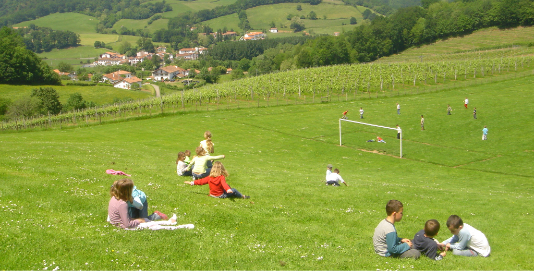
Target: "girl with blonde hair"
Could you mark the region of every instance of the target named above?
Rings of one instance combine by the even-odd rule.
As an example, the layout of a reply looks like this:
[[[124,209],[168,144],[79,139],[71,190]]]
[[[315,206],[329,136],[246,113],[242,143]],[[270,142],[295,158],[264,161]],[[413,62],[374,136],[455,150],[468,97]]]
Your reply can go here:
[[[196,155],[191,161],[189,165],[187,166],[186,170],[190,170],[192,167],[192,174],[195,179],[200,179],[205,177],[209,175],[212,167],[208,166],[208,162],[212,160],[217,160],[224,159],[226,155],[211,156],[200,146],[196,148]]]
[[[189,182],[188,181],[184,182],[185,184],[196,185],[202,185],[209,184],[210,192],[210,197],[221,198],[225,198],[230,197],[247,199],[251,196],[243,195],[235,188],[231,188],[226,182],[225,178],[229,176],[229,175],[222,163],[220,161],[216,161],[213,165],[210,175],[202,179]]]
[[[212,135],[210,131],[206,131],[204,134],[204,140],[200,142],[200,147],[202,147],[206,152],[206,153],[210,154],[214,153],[214,144],[212,141]]]

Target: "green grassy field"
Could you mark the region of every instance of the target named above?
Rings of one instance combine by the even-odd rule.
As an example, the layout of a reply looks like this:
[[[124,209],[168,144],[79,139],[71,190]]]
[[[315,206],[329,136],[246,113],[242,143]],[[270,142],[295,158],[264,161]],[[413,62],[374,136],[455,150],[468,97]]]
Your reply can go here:
[[[98,105],[108,104],[112,103],[117,98],[122,100],[126,98],[130,98],[135,100],[140,99],[145,99],[152,96],[149,93],[141,91],[136,91],[128,90],[105,86],[48,86],[55,89],[60,97],[60,101],[63,105],[67,102],[71,94],[76,93],[80,93],[85,100],[94,102]],[[46,86],[13,85],[0,84],[0,97],[14,101],[31,95],[32,89]]]
[[[485,50],[490,47],[489,52],[498,51],[493,47],[504,46],[511,46],[519,44],[523,45],[532,41],[531,37],[534,35],[534,27],[520,27],[509,29],[500,29],[494,27],[476,31],[472,34],[461,37],[456,37],[438,41],[432,44],[422,46],[418,48],[411,48],[397,55],[393,55],[389,57],[381,58],[378,62],[419,61],[422,55],[424,60],[431,60],[437,57],[442,57],[443,55],[470,50]],[[483,51],[480,54],[488,53]]]
[[[347,102],[187,113],[80,128],[0,134],[0,204],[2,208],[0,261],[3,269],[287,269],[460,270],[483,269],[489,270],[534,269],[527,240],[532,219],[534,145],[529,137],[534,129],[530,124],[534,109],[529,105],[534,96],[530,88],[534,80],[533,76],[518,79],[441,92]],[[423,257],[417,261],[383,258],[373,254],[372,237],[374,228],[385,215],[384,205],[392,198],[404,202],[404,219],[395,225],[400,236],[412,238],[428,219],[438,219],[443,225],[437,239],[442,240],[451,236],[444,225],[448,215],[455,214],[486,234],[492,248],[491,257],[465,258],[449,255],[439,263]],[[111,226],[105,220],[111,182],[122,177],[104,174],[110,168],[131,174],[136,185],[149,196],[149,211],[157,210],[178,215],[179,223],[194,223],[196,229],[171,231],[124,231]],[[176,152],[197,147],[205,129],[212,132],[217,154],[226,154],[223,162],[231,175],[226,179],[231,186],[251,196],[250,200],[222,200],[207,197],[208,187],[191,187],[182,183],[189,178],[175,176]],[[389,126],[400,124],[404,133],[404,159],[393,157],[398,147],[394,131],[366,129],[344,124],[344,145],[339,147],[338,120],[344,110],[349,110],[349,119],[356,119],[359,106],[365,109],[366,122]],[[324,186],[325,166],[330,163],[340,170],[349,187]],[[389,143],[383,144],[362,141],[379,135]],[[426,131],[419,131],[419,116],[425,114]],[[489,128],[488,141],[480,140],[483,125]],[[467,96],[470,100],[470,109],[462,109],[462,101]],[[479,116],[475,121],[471,115],[473,106],[477,107]],[[446,104],[453,106],[452,116],[446,116]],[[401,103],[401,115],[396,114],[396,103]],[[389,156],[372,153],[384,149]]]
[[[190,11],[194,12],[205,9],[212,9],[218,6],[223,6],[232,4],[236,2],[236,0],[206,0],[186,1],[174,0],[170,0],[165,2],[170,5],[173,9],[172,11],[162,13],[164,18],[170,18],[175,17],[182,13]],[[157,1],[149,1],[152,2],[159,2]]]
[[[306,32],[312,30],[317,34],[326,34],[333,35],[333,32],[341,32],[343,27],[347,30],[354,26],[348,26],[350,17],[355,17],[360,23],[363,20],[361,11],[355,7],[343,5],[337,2],[325,2],[318,5],[313,5],[302,3],[287,3],[256,7],[247,10],[247,15],[253,29],[260,30],[269,30],[271,22],[274,22],[276,27],[283,31],[292,31],[289,27],[292,22],[286,19],[289,14],[296,16],[306,16],[312,11],[316,12],[318,20],[312,20],[306,19],[302,20],[306,27]],[[236,13],[204,22],[215,30],[226,26],[227,28],[241,31],[238,27],[239,20]],[[301,11],[296,10],[297,5],[301,5],[302,9]],[[269,34],[269,37],[277,37],[280,35],[274,34]],[[301,35],[301,33],[293,33],[290,35]],[[325,14],[328,20],[322,19]],[[348,25],[342,26],[342,22]],[[287,28],[280,28],[284,26]]]
[[[96,33],[96,27],[99,21],[95,18],[87,15],[76,13],[56,13],[33,20],[24,22],[14,25],[18,27],[27,26],[34,24],[41,27],[47,27],[51,28],[55,30],[61,30],[65,31],[68,30],[79,34]]]

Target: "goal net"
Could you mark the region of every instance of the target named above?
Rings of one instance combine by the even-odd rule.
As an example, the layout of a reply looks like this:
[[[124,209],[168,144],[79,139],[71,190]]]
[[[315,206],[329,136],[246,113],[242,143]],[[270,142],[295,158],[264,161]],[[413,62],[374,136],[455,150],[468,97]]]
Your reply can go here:
[[[395,127],[390,127],[367,123],[345,119],[339,119],[339,132],[340,146],[343,145],[343,140],[345,140],[347,146],[352,147],[366,151],[378,152],[380,153],[403,157],[402,152],[402,129]],[[397,139],[397,133],[400,133],[400,139]],[[379,142],[380,137],[384,142]],[[346,123],[343,128],[342,127],[342,123]]]

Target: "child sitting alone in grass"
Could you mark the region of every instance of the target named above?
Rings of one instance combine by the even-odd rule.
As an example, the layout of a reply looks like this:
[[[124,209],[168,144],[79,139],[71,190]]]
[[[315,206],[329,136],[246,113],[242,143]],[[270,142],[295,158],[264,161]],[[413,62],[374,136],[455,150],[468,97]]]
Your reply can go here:
[[[202,185],[209,184],[210,194],[208,194],[212,197],[219,198],[225,198],[230,197],[247,199],[251,197],[243,195],[237,190],[229,186],[226,182],[225,178],[229,176],[228,172],[226,170],[221,162],[217,161],[213,165],[213,166],[209,176],[202,179],[189,182],[189,181],[184,182],[185,184],[196,185]]]
[[[326,180],[326,185],[340,186],[339,180],[340,181],[346,185],[347,187],[348,185],[339,174],[339,171],[336,167],[333,172],[327,175]]]
[[[195,228],[192,224],[173,226],[171,225],[176,225],[177,219],[175,214],[167,221],[151,221],[146,218],[140,218],[132,219],[128,212],[128,202],[133,202],[132,193],[134,186],[133,181],[129,179],[122,179],[115,182],[114,183],[110,190],[110,194],[111,198],[108,207],[108,214],[111,224],[124,229],[145,229],[158,230],[163,229],[172,230],[180,228]]]
[[[438,250],[446,246],[440,246],[434,238],[438,233],[440,229],[440,223],[434,219],[430,220],[426,221],[424,229],[416,233],[413,240],[413,244],[414,248],[425,254],[428,258],[435,260],[442,260],[446,255],[446,249],[438,255]]]
[[[452,250],[454,255],[463,256],[476,256],[480,255],[486,257],[490,255],[491,248],[486,237],[482,232],[467,224],[457,215],[451,215],[447,221],[447,226],[453,235],[452,237],[444,241],[443,243],[447,248]]]

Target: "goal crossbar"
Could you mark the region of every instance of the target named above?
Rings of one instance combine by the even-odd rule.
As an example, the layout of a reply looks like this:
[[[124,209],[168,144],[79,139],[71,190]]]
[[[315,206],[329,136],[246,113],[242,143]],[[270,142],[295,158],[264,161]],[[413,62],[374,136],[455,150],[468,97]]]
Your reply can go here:
[[[379,128],[383,128],[387,129],[396,130],[399,132],[400,136],[400,158],[402,158],[402,129],[399,128],[401,127],[396,128],[384,126],[373,124],[356,121],[344,119],[339,119],[339,129],[340,147],[342,144],[342,132],[341,125],[342,121],[344,121],[359,124],[371,126]]]

